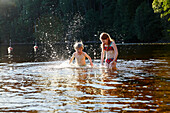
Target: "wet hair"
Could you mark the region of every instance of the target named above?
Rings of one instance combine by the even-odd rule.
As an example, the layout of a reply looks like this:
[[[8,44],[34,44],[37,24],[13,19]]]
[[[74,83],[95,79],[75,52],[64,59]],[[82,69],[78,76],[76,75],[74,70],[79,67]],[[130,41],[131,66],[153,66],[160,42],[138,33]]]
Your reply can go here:
[[[110,35],[106,33],[101,33],[100,36],[100,40],[104,40],[110,37]]]
[[[82,42],[77,42],[74,44],[74,48],[75,50],[79,48],[85,49],[84,48],[84,46]]]
[[[108,39],[108,46],[110,46],[111,42],[115,42],[114,41],[110,36],[108,33],[103,32],[103,33],[100,34],[100,39],[101,41],[104,40]],[[103,49],[105,45],[102,43],[101,46],[103,52]],[[108,49],[107,50],[108,52]]]

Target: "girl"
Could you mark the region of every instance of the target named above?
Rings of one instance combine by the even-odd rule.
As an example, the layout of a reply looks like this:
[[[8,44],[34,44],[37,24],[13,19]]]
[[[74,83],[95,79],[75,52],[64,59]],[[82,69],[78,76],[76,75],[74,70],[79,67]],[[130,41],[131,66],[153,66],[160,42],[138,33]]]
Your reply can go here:
[[[103,65],[104,57],[104,56],[106,53],[105,66],[107,66],[107,68],[114,69],[116,69],[116,67],[118,52],[117,47],[113,39],[111,39],[110,35],[107,33],[101,33],[100,38],[101,42],[102,42],[101,46],[102,50],[101,55],[101,65]]]

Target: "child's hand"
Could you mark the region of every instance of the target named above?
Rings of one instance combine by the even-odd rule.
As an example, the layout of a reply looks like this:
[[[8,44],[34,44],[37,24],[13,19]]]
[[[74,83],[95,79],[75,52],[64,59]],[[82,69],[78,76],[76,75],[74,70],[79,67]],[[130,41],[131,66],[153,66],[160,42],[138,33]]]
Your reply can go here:
[[[112,68],[115,61],[113,60],[111,63],[110,61],[109,68]]]
[[[93,63],[90,63],[92,67],[93,67]]]

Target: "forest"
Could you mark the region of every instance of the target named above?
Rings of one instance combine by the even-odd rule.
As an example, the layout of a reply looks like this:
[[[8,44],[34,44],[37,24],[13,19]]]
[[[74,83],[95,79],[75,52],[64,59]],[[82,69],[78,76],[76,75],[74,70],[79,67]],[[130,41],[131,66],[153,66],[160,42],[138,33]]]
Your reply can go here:
[[[92,42],[99,42],[99,37],[101,32],[105,32],[109,33],[114,40],[119,43],[123,42],[128,43],[140,43],[163,42],[170,42],[170,0],[0,0],[0,44],[8,44],[10,40],[14,43],[31,43],[35,42],[42,43],[53,43],[62,42],[64,43],[77,41]]]

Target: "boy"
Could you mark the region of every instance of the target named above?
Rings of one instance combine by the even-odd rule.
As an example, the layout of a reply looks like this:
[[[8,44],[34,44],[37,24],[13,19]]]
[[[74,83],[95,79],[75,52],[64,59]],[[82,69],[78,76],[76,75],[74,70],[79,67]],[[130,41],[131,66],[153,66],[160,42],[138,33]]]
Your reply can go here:
[[[90,65],[93,66],[93,64],[90,56],[88,55],[86,54],[88,53],[83,52],[83,50],[84,48],[82,43],[80,42],[76,42],[74,46],[74,49],[77,51],[73,53],[72,58],[71,58],[69,63],[71,63],[73,60],[75,56],[76,64],[80,66],[85,66],[86,65],[85,58],[87,57],[90,62]]]

